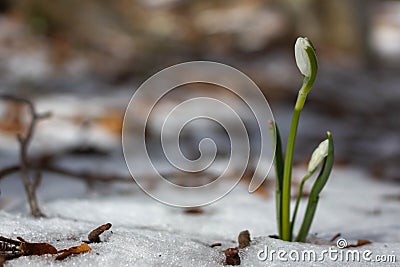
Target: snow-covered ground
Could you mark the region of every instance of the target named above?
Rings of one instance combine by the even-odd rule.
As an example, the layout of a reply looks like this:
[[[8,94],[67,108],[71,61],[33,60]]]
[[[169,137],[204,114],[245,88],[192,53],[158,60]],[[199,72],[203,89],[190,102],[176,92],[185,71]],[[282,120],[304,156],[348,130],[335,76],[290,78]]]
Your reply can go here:
[[[301,254],[305,250],[313,250],[319,259],[325,250],[336,250],[339,255],[350,249],[341,250],[328,240],[338,232],[351,244],[360,239],[369,239],[372,244],[352,249],[360,251],[361,262],[345,261],[326,254],[324,261],[300,262],[309,265],[322,264],[328,266],[340,266],[347,264],[358,266],[396,266],[396,263],[384,263],[370,262],[362,257],[362,253],[368,250],[367,256],[373,260],[378,256],[394,255],[400,261],[400,225],[398,221],[400,210],[399,200],[392,196],[398,196],[400,186],[373,180],[361,171],[350,168],[336,168],[321,198],[311,233],[318,233],[316,242],[324,245],[293,243],[284,242],[267,236],[276,233],[273,188],[268,189],[267,194],[248,194],[246,185],[242,182],[229,194],[219,201],[204,208],[204,212],[199,214],[189,214],[180,209],[160,204],[132,185],[130,193],[126,189],[124,195],[113,189],[114,193],[106,194],[88,194],[78,182],[53,178],[44,180],[39,195],[48,197],[42,198],[41,205],[48,218],[34,219],[30,217],[24,200],[7,210],[6,201],[11,202],[12,195],[22,194],[11,179],[6,179],[0,183],[1,188],[8,191],[6,199],[2,198],[3,211],[0,212],[1,224],[0,235],[14,238],[21,236],[28,241],[37,242],[49,242],[59,249],[76,245],[87,238],[87,233],[99,225],[110,221],[113,225],[112,232],[106,232],[103,237],[105,242],[91,245],[93,250],[88,253],[68,258],[60,262],[54,261],[54,256],[35,256],[23,257],[7,262],[8,266],[41,266],[45,265],[60,266],[66,265],[89,266],[213,266],[225,265],[224,249],[237,246],[237,234],[246,228],[250,231],[253,241],[249,247],[241,250],[240,254],[243,266],[263,266],[270,265],[279,266],[285,263],[278,259],[276,254],[263,261],[258,258],[266,256],[260,252],[267,248],[270,254],[273,249],[285,251],[294,257],[296,251]],[[287,266],[296,266],[300,263],[290,260],[289,254],[282,257],[288,259]],[[208,245],[220,241],[223,246],[212,248]],[[69,189],[71,198],[64,192]],[[156,186],[154,190],[164,190]]]
[[[248,194],[246,181],[242,181],[232,192],[220,200],[203,208],[203,212],[196,214],[185,213],[183,209],[166,206],[154,200],[138,188],[134,182],[121,184],[96,184],[93,190],[89,190],[84,183],[45,173],[38,194],[40,206],[48,218],[35,219],[30,216],[22,185],[17,174],[0,180],[0,235],[12,238],[20,236],[30,242],[47,242],[59,249],[79,245],[95,227],[108,222],[113,224],[111,230],[103,234],[104,242],[90,245],[93,250],[88,253],[70,257],[60,262],[55,260],[55,256],[36,256],[22,257],[6,262],[10,266],[71,266],[222,266],[225,262],[224,249],[237,246],[238,233],[246,229],[250,231],[252,242],[250,246],[240,251],[242,266],[320,265],[333,266],[351,265],[356,266],[396,266],[396,263],[384,263],[373,261],[394,256],[400,262],[400,189],[400,184],[383,180],[374,180],[370,174],[350,166],[346,167],[336,165],[332,175],[321,197],[313,225],[311,243],[290,243],[267,237],[276,233],[274,185],[268,181],[262,194]],[[57,160],[57,164],[73,169],[83,169],[100,173],[116,173],[129,176],[120,148],[120,135],[99,123],[104,113],[108,114],[110,110],[117,110],[129,100],[125,93],[113,95],[115,103],[103,98],[88,98],[83,101],[55,96],[36,102],[39,111],[52,110],[53,117],[39,125],[30,150],[32,156],[45,152],[56,153],[73,146],[92,145],[111,153],[107,157],[71,156]],[[18,161],[18,148],[13,135],[0,135],[0,156],[1,168]],[[357,248],[339,249],[334,242],[328,242],[337,232],[351,245],[362,239],[371,240],[371,244]],[[289,258],[308,250],[316,252],[317,261],[296,261]],[[360,262],[335,257],[354,250],[360,253]],[[150,180],[148,186],[154,191],[166,191],[162,185]],[[306,171],[298,166],[294,171],[294,179],[301,177]],[[300,224],[306,200],[300,208],[296,227]],[[85,121],[94,122],[89,128],[84,128]],[[211,248],[210,244],[220,242],[221,246]],[[337,140],[339,148],[347,145]],[[287,255],[279,254],[284,260],[278,259],[278,251]],[[214,191],[225,190],[215,186]],[[278,121],[284,121],[282,114]],[[310,117],[306,116],[305,126]],[[304,135],[304,129],[299,130]]]
[[[225,262],[224,249],[237,246],[238,233],[246,229],[250,231],[252,241],[250,246],[240,251],[242,266],[288,265],[292,266],[309,265],[309,260],[297,261],[288,258],[309,250],[315,251],[317,259],[312,265],[323,264],[329,266],[353,265],[358,266],[397,265],[371,261],[393,256],[400,262],[400,226],[399,183],[373,179],[368,173],[350,166],[346,167],[335,166],[332,176],[322,194],[311,231],[314,236],[310,243],[290,243],[267,237],[276,233],[274,190],[273,182],[266,183],[264,194],[248,194],[246,181],[242,181],[235,189],[222,199],[203,208],[203,212],[196,214],[187,213],[182,209],[166,206],[154,200],[138,188],[134,182],[121,184],[96,184],[94,190],[90,190],[81,182],[46,173],[38,192],[39,203],[47,218],[35,219],[30,216],[22,185],[17,174],[0,180],[0,235],[12,238],[20,236],[30,242],[47,242],[59,249],[79,245],[95,227],[108,222],[113,224],[112,229],[101,236],[105,242],[92,244],[92,252],[71,257],[60,262],[54,260],[56,256],[36,256],[22,257],[6,262],[10,266],[61,266],[66,265],[91,266],[222,266]],[[62,166],[74,169],[83,169],[100,173],[116,173],[129,176],[120,148],[119,135],[95,123],[88,128],[76,124],[76,118],[80,121],[98,121],[102,115],[123,106],[128,99],[125,94],[114,96],[115,103],[104,98],[79,101],[63,97],[51,97],[36,102],[39,111],[52,110],[53,117],[39,125],[30,150],[32,156],[42,152],[55,153],[72,146],[92,145],[110,152],[109,157],[77,156],[56,160]],[[17,145],[13,136],[1,135],[1,167],[18,162]],[[357,248],[340,250],[330,239],[338,233],[351,245],[361,239],[371,240],[371,244]],[[345,261],[345,252],[355,250],[360,253],[360,261]],[[166,192],[164,186],[150,179],[149,190]],[[301,177],[305,170],[298,166],[294,171],[294,179]],[[305,206],[305,198],[297,217],[299,226]],[[220,242],[221,246],[209,247],[216,242]],[[215,191],[225,190],[220,187],[213,187]]]

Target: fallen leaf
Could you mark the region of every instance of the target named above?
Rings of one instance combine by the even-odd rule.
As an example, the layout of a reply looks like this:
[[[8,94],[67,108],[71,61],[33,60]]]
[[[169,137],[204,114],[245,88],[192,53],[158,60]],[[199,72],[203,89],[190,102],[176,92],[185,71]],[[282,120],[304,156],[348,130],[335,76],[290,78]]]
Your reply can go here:
[[[218,242],[216,243],[214,243],[210,245],[211,248],[219,246],[222,246],[222,244]]]
[[[15,246],[19,246],[21,242],[19,241],[4,237],[5,236],[0,236],[0,242],[5,243],[7,243]]]
[[[122,131],[123,118],[124,116],[123,112],[115,110],[109,110],[107,113],[98,118],[97,119],[97,123],[112,133],[113,133],[119,136]]]
[[[63,253],[56,257],[56,260],[62,260],[73,254],[79,254],[88,252],[92,250],[87,243],[82,243],[81,245],[73,247],[59,251],[59,253]]]
[[[0,131],[1,131],[12,134],[22,134],[26,128],[24,124],[24,108],[23,104],[16,102],[12,101],[8,101],[6,105],[5,111],[0,114]]]
[[[24,256],[37,255],[51,254],[55,254],[57,253],[57,249],[53,246],[47,243],[33,243],[25,241],[23,238],[19,237],[16,238],[21,241],[20,245],[17,248],[22,252]]]
[[[338,233],[334,235],[330,240],[330,242],[334,242],[337,238],[341,236],[341,233]]]
[[[261,187],[259,187],[255,192],[256,194],[265,199],[269,198],[270,197],[270,193],[267,188]]]
[[[241,231],[238,237],[239,248],[241,249],[246,247],[250,245],[250,240],[251,242],[250,235],[250,234],[248,230]]]
[[[101,242],[100,237],[100,236],[104,231],[109,230],[112,226],[112,224],[111,223],[107,223],[98,227],[89,233],[88,238],[89,242],[86,243],[96,243]]]
[[[16,246],[15,245],[4,242],[1,242],[0,240],[0,252],[12,251],[16,250]]]
[[[193,208],[188,208],[184,210],[184,213],[189,214],[200,214],[204,213],[204,210],[202,208],[198,207],[191,207]]]
[[[239,254],[239,249],[237,248],[229,248],[225,250],[224,253],[226,257],[226,263],[227,265],[231,265],[236,266],[234,265],[239,265],[241,264],[241,260]]]
[[[22,252],[18,251],[14,251],[12,252],[1,252],[0,255],[0,260],[1,258],[4,262],[5,261],[17,258],[23,256]]]
[[[348,248],[355,247],[359,247],[369,244],[371,244],[371,241],[363,239],[361,239],[357,241],[357,244],[351,244],[345,247]]]

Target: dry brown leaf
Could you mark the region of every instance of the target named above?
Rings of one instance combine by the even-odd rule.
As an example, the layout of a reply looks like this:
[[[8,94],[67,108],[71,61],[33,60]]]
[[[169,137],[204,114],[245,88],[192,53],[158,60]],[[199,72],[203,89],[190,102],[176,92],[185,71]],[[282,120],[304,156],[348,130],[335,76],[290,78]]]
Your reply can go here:
[[[11,101],[6,103],[6,108],[4,113],[0,114],[0,131],[5,131],[3,132],[14,134],[22,133],[25,129],[24,120],[23,122],[24,109],[23,105],[21,103],[13,102],[15,101]]]
[[[259,187],[255,192],[257,195],[265,199],[268,199],[270,197],[270,193],[267,188],[263,187]]]
[[[9,251],[7,252],[1,252],[0,255],[0,263],[2,259],[5,263],[5,261],[10,260],[23,256],[23,253],[19,251]]]
[[[334,242],[337,238],[341,236],[341,233],[338,233],[334,235],[330,240],[330,242]]]
[[[359,247],[369,244],[371,244],[371,241],[363,239],[361,239],[357,241],[357,244],[351,244],[346,247],[347,248],[355,247]]]
[[[100,236],[104,231],[109,230],[112,226],[112,224],[111,223],[107,223],[98,227],[89,233],[88,238],[89,242],[87,243],[96,243],[101,242],[100,237]]]
[[[250,234],[248,230],[243,230],[245,231],[241,231],[238,237],[239,248],[241,249],[246,247],[250,245],[250,240],[251,242],[250,235]]]
[[[218,242],[211,244],[210,247],[213,248],[218,246],[222,246],[223,245],[219,242]]]
[[[189,214],[202,214],[204,213],[204,209],[203,209],[199,207],[193,207],[189,208],[186,208],[184,211],[184,213]]]
[[[226,259],[226,265],[232,265],[234,266],[239,265],[241,264],[241,260],[239,254],[239,249],[237,248],[229,248],[224,251],[224,252]]]
[[[123,112],[122,112],[115,110],[109,110],[108,112],[97,119],[97,123],[112,133],[113,133],[119,136],[122,131],[123,117]]]
[[[88,252],[92,250],[87,243],[82,243],[81,245],[73,247],[59,251],[59,253],[63,253],[56,257],[56,260],[62,260],[73,254],[79,254]]]
[[[47,243],[33,243],[25,241],[23,238],[19,237],[16,238],[21,241],[20,246],[19,244],[18,249],[22,252],[24,256],[37,255],[51,254],[55,254],[57,253],[57,249],[53,246]]]

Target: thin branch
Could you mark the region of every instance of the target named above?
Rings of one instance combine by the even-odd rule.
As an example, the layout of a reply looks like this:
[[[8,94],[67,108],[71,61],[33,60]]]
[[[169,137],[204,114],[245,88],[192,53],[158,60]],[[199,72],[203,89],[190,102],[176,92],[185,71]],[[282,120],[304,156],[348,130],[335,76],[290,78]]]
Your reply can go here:
[[[114,174],[108,174],[110,175],[105,174],[93,173],[86,171],[77,171],[66,169],[61,167],[53,166],[48,165],[47,167],[46,165],[41,167],[45,171],[78,179],[83,180],[87,182],[113,182],[132,183],[133,181],[134,180],[127,176],[122,176]]]
[[[35,109],[35,107],[32,102],[26,99],[16,97],[7,95],[1,95],[0,97],[5,100],[17,102],[21,103],[27,106],[29,111],[30,119],[28,127],[26,133],[24,134],[19,133],[17,136],[18,141],[20,145],[20,173],[28,199],[29,207],[30,205],[31,214],[35,217],[44,217],[44,214],[41,212],[37,202],[36,194],[36,190],[39,184],[40,178],[40,174],[39,170],[31,180],[29,175],[29,171],[28,148],[30,143],[38,120],[46,118],[51,114],[47,113],[43,114],[38,114]]]
[[[36,170],[40,170],[46,172],[57,174],[67,177],[88,182],[103,182],[108,183],[115,182],[128,183],[132,183],[133,181],[130,176],[127,176],[112,174],[107,175],[107,174],[94,173],[86,171],[77,171],[64,168],[52,165],[48,165],[29,165],[29,168]],[[13,165],[6,168],[0,171],[0,180],[5,177],[14,173],[20,171],[21,165]]]
[[[0,180],[5,177],[19,171],[20,170],[20,166],[18,165],[13,165],[15,166],[10,166],[5,168],[1,170],[0,171]]]

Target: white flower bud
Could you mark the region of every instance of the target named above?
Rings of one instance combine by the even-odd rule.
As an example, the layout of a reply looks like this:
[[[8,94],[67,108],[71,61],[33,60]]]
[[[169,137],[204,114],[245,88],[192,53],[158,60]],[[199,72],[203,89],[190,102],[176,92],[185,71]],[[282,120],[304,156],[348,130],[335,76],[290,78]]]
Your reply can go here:
[[[299,37],[296,42],[295,45],[295,57],[296,63],[300,71],[304,76],[309,77],[311,76],[311,61],[308,54],[307,53],[306,48],[308,47],[312,48],[312,46],[310,42],[305,38],[301,37]]]
[[[329,142],[327,138],[326,140],[322,141],[312,154],[310,161],[308,165],[308,171],[309,173],[314,172],[317,167],[322,163],[324,159],[328,154],[328,148]]]

